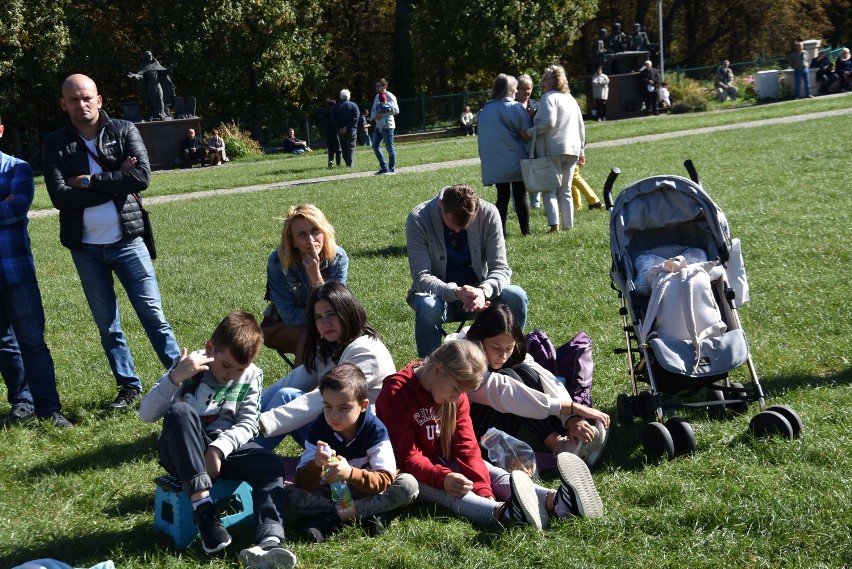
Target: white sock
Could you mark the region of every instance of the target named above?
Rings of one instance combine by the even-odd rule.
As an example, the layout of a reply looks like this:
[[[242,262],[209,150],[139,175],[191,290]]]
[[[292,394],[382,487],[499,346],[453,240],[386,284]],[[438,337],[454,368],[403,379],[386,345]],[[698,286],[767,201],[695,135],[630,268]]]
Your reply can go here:
[[[261,549],[266,550],[278,547],[282,544],[280,538],[274,536],[270,536],[265,538],[258,544]]]
[[[205,503],[213,503],[212,499],[208,494],[208,496],[192,502],[193,511],[194,510],[195,510],[201,505]]]

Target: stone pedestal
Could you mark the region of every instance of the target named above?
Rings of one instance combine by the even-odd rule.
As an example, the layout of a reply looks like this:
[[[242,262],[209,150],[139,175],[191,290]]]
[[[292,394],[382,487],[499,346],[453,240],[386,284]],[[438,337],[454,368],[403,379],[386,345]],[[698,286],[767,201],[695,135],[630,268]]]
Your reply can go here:
[[[755,73],[755,87],[759,99],[779,99],[779,70],[767,70],[765,71],[759,71]]]
[[[787,88],[787,93],[790,98],[795,97],[795,77],[793,68],[789,68],[782,71]],[[816,74],[817,70],[814,68],[809,68],[809,76],[811,95],[815,95],[819,88],[819,84],[816,80]],[[801,86],[801,91],[800,96],[804,96],[804,86]]]
[[[186,137],[186,133],[189,128],[193,128],[198,136],[202,136],[200,117],[160,121],[140,122],[134,123],[140,133],[148,153],[152,170],[169,168],[174,166],[174,161],[178,157],[182,141]]]
[[[638,72],[617,75],[610,75],[609,94],[607,101],[607,119],[613,119],[624,118],[636,115],[640,113],[644,99],[644,95]],[[587,105],[589,110],[595,109],[591,80],[590,78],[587,82]]]

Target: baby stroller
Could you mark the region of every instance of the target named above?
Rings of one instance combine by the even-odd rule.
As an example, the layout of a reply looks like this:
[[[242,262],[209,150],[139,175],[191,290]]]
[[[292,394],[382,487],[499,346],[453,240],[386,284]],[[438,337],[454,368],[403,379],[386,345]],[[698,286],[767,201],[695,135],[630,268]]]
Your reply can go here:
[[[722,419],[727,412],[746,413],[750,402],[758,401],[761,411],[750,421],[749,430],[757,437],[781,435],[791,439],[800,433],[803,425],[797,413],[788,406],[778,405],[767,407],[737,310],[748,300],[748,288],[738,240],[731,239],[726,217],[702,187],[691,160],[684,163],[691,179],[673,175],[648,177],[622,189],[613,205],[611,189],[620,171],[614,167],[603,190],[606,206],[610,211],[611,279],[620,299],[626,348],[615,352],[627,354],[632,391],[620,394],[617,399],[617,416],[622,425],[631,424],[637,415],[645,421],[641,438],[647,455],[653,459],[693,453],[697,445],[693,429],[685,419],[673,416],[664,422],[664,415],[683,408],[706,409],[711,418]],[[728,373],[746,364],[751,382],[731,382]]]

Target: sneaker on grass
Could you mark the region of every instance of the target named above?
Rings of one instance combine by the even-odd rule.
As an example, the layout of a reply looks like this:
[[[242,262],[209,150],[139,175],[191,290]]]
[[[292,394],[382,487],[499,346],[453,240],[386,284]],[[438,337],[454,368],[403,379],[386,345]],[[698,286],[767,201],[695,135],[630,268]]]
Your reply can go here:
[[[10,424],[19,424],[33,417],[34,411],[32,406],[25,403],[14,403],[7,417],[7,422]]]
[[[263,544],[244,549],[240,552],[239,557],[242,567],[256,569],[291,569],[297,565],[297,557],[290,551],[280,546],[280,542],[268,546]]]
[[[316,518],[309,521],[307,525],[306,532],[308,539],[316,543],[324,542],[330,536],[338,531],[342,525],[341,520],[335,511],[323,517]]]
[[[511,492],[509,498],[498,511],[498,522],[525,523],[533,526],[539,530],[544,529],[548,523],[547,516],[542,516],[542,507],[536,494],[534,482],[524,471],[516,470],[510,473],[510,484]]]
[[[194,513],[194,520],[201,534],[203,549],[205,553],[209,554],[217,552],[230,545],[232,539],[222,523],[220,518],[216,511],[213,502],[206,502],[198,506]]]
[[[114,401],[110,404],[110,408],[117,410],[126,410],[135,404],[141,398],[141,390],[128,386],[123,386],[119,388],[119,392]]]
[[[554,509],[556,517],[561,518],[571,515],[583,517],[600,517],[603,513],[603,506],[588,467],[582,459],[570,453],[563,453],[557,456],[557,468],[560,476],[561,484],[557,492]]]
[[[597,421],[595,425],[596,432],[594,437],[591,442],[586,443],[583,454],[577,453],[586,463],[590,468],[595,466],[599,462],[602,457],[608,436],[607,430],[601,421]]]

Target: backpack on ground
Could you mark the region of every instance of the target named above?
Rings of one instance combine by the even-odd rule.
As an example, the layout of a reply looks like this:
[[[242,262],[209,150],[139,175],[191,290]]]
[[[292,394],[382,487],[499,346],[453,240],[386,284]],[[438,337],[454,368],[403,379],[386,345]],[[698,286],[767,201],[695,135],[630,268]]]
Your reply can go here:
[[[556,364],[557,358],[556,350],[553,344],[546,334],[541,330],[536,328],[535,330],[527,334],[526,339],[527,351],[538,364],[552,373],[557,374],[557,368]]]

